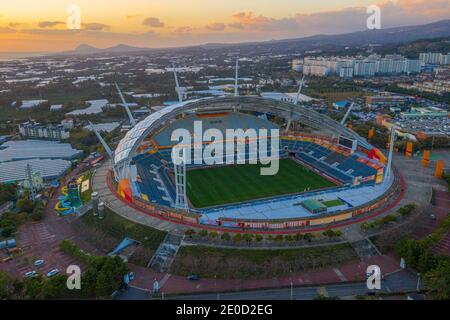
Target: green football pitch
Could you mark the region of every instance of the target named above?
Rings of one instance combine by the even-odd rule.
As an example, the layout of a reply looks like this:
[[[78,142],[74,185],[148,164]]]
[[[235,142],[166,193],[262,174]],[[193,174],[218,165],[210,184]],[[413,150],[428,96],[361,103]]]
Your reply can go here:
[[[196,208],[201,208],[250,200],[286,194],[302,192],[309,187],[311,190],[335,186],[334,183],[313,172],[290,159],[281,159],[279,165],[279,170],[277,174],[272,176],[264,176],[260,175],[261,164],[247,164],[197,169],[192,169],[187,172],[187,194],[192,204]]]

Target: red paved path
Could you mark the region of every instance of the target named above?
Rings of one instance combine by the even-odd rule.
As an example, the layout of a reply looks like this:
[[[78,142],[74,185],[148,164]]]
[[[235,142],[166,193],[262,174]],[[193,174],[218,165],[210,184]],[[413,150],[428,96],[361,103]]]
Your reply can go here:
[[[149,290],[152,286],[153,279],[157,279],[160,283],[161,291],[168,294],[183,293],[217,292],[247,290],[290,286],[291,281],[296,286],[305,285],[320,284],[341,283],[349,281],[361,281],[365,280],[367,266],[375,264],[380,266],[383,275],[391,273],[400,270],[398,262],[394,258],[387,255],[382,255],[369,258],[365,261],[346,264],[336,268],[338,272],[340,271],[344,278],[340,277],[337,272],[333,268],[312,272],[307,272],[295,274],[291,276],[277,277],[266,279],[243,280],[237,279],[233,280],[227,279],[201,279],[198,281],[188,281],[186,277],[164,274],[143,267],[131,266],[132,271],[135,273],[136,277],[132,284],[133,286]]]

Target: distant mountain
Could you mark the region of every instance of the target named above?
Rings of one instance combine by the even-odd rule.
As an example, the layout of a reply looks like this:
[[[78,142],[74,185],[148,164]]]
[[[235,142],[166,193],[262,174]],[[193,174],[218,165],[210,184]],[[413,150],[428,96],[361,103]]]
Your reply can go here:
[[[81,44],[73,51],[69,51],[71,52],[83,54],[87,54],[98,53],[96,52],[102,51],[101,50],[92,46],[85,44]]]
[[[362,47],[370,45],[384,45],[401,44],[422,39],[429,39],[450,37],[450,19],[447,19],[428,24],[362,31],[343,34],[331,35],[316,35],[308,37],[260,42],[252,42],[228,44],[220,43],[213,43],[195,46],[189,46],[184,48],[218,49],[226,47],[262,52],[283,53],[298,52],[316,49],[336,49],[348,47]],[[108,53],[125,53],[155,50],[155,49],[135,47],[122,44],[113,47],[101,49],[85,44],[81,44],[75,50],[64,52],[61,54],[81,55],[85,54]],[[183,48],[173,48],[178,50]]]
[[[207,49],[216,49],[220,47],[241,46],[257,46],[261,49],[272,49],[269,51],[289,51],[289,49],[296,50],[308,50],[335,47],[356,47],[372,45],[400,44],[410,42],[421,39],[442,38],[450,36],[450,19],[448,19],[428,24],[381,29],[368,30],[344,34],[330,35],[316,35],[308,37],[260,42],[233,44],[208,44],[201,46]]]
[[[71,51],[62,52],[61,54],[68,55],[86,55],[102,53],[119,53],[136,52],[150,50],[153,50],[149,48],[144,48],[129,46],[130,45],[121,44],[111,47],[102,49],[86,44],[80,44],[75,50]]]

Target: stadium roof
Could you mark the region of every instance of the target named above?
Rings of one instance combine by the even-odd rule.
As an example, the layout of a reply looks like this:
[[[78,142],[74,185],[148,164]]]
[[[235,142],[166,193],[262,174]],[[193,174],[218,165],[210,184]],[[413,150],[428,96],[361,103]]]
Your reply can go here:
[[[139,145],[148,134],[169,120],[174,118],[178,115],[188,112],[197,112],[203,110],[233,110],[237,111],[242,110],[260,112],[266,112],[292,118],[319,130],[328,130],[357,140],[359,144],[369,150],[373,148],[366,140],[354,132],[334,120],[304,106],[275,100],[252,96],[241,96],[237,97],[220,97],[216,98],[210,97],[185,101],[164,108],[151,114],[131,129],[119,143],[114,154],[114,164],[119,175],[118,179],[122,178],[128,174],[128,164],[126,160],[130,160]]]
[[[66,170],[70,168],[71,162],[66,160],[58,159],[32,159],[28,160],[24,160],[0,163],[0,183],[17,182],[25,180],[27,176],[26,169],[29,163],[32,167],[32,172],[39,172],[41,176],[44,180],[48,180],[55,179],[61,176]]]
[[[30,159],[72,159],[77,157],[82,154],[82,151],[73,149],[70,144],[51,141],[39,140],[23,140],[17,141],[8,141],[0,146],[0,165],[5,162]]]

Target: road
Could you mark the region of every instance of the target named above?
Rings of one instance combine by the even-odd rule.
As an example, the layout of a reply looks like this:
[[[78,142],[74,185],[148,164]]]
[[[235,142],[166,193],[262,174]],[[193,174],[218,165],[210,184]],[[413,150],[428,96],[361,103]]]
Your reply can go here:
[[[365,282],[345,282],[347,283],[319,286],[298,287],[290,288],[259,290],[221,293],[211,293],[188,295],[181,295],[166,297],[166,299],[181,300],[290,300],[292,295],[292,300],[311,300],[316,298],[320,295],[328,297],[338,297],[343,298],[361,295],[365,295],[369,292]],[[388,275],[382,280],[380,292],[386,293],[405,292],[417,291],[417,275],[410,271],[403,270]],[[118,294],[115,298],[121,300],[146,299],[150,298],[148,292],[135,288],[129,288],[128,291]]]

